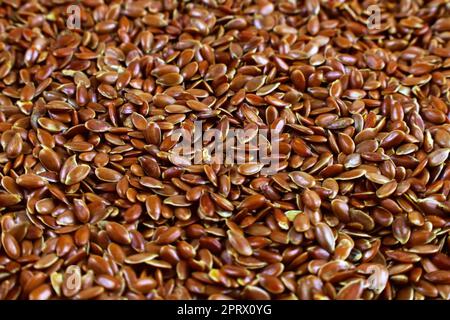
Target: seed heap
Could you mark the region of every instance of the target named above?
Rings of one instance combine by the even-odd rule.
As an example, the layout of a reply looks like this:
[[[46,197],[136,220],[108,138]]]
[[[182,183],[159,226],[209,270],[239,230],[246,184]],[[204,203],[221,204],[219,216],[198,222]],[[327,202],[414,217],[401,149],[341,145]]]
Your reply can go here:
[[[0,9],[0,208],[1,230],[0,259],[0,299],[446,299],[450,299],[449,215],[450,209],[450,110],[450,4],[447,0],[357,1],[275,1],[259,0],[149,1],[79,0],[81,28],[69,29],[67,21],[75,21],[68,0],[3,0]],[[275,175],[262,175],[260,164],[190,164],[187,158],[171,152],[176,142],[171,135],[175,129],[193,130],[195,120],[203,120],[203,130],[215,128],[226,134],[231,128],[271,129],[280,134],[279,165]],[[382,22],[374,28],[368,26],[370,4],[379,4]],[[205,141],[202,153],[207,156],[211,141]]]

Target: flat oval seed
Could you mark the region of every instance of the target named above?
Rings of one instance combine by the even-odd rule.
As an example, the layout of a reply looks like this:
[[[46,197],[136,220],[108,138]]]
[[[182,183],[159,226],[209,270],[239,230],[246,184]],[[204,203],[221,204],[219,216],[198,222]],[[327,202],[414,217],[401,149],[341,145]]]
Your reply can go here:
[[[376,195],[380,198],[384,198],[388,197],[394,193],[396,189],[398,184],[397,183],[395,180],[393,180],[389,182],[380,187],[376,192]]]
[[[335,241],[333,233],[331,229],[327,224],[321,222],[316,225],[315,230],[314,228],[315,232],[316,239],[321,246],[326,250],[331,253],[334,252],[335,248]]]
[[[114,222],[108,222],[106,225],[105,229],[110,239],[120,244],[127,245],[131,243],[131,239],[129,234],[125,227],[118,223]]]
[[[19,186],[30,189],[40,188],[46,185],[46,180],[40,176],[35,174],[23,174],[16,179],[16,182]]]
[[[154,253],[140,253],[138,254],[132,255],[125,258],[125,263],[130,264],[137,264],[144,263],[157,257],[158,257],[158,254]]]
[[[98,167],[95,171],[95,174],[100,180],[108,182],[117,182],[123,177],[122,174],[121,174],[115,170],[103,167],[99,168]]]
[[[180,236],[181,238],[182,230],[178,227],[171,227],[166,230],[162,232],[156,240],[157,245],[158,244],[169,244],[175,242]]]
[[[243,175],[247,175],[250,176],[255,175],[265,166],[262,164],[243,164],[238,167],[238,172]]]
[[[428,155],[428,164],[430,167],[434,167],[438,166],[444,162],[448,157],[450,152],[450,148],[447,148],[443,149],[439,149],[433,152]]]
[[[86,129],[87,129],[92,132],[96,132],[99,133],[103,132],[107,132],[111,129],[111,125],[103,121],[95,119],[90,119],[92,120],[88,120],[85,124]]]
[[[2,245],[4,250],[8,257],[9,257],[14,260],[19,258],[21,254],[20,249],[20,247],[16,239],[10,234],[6,232],[5,232],[1,235]]]
[[[254,253],[247,239],[242,235],[234,231],[230,230],[231,231],[227,231],[228,239],[235,250],[240,254],[246,256],[250,256]]]
[[[70,186],[78,183],[85,179],[88,175],[89,175],[91,167],[87,165],[83,164],[75,167],[70,171],[68,173],[65,179],[65,184]]]
[[[375,183],[380,184],[385,184],[391,181],[390,180],[390,179],[382,175],[375,172],[366,172],[365,176],[366,176],[367,179]]]
[[[30,300],[46,300],[50,299],[52,295],[52,291],[50,285],[46,284],[42,284],[42,285],[30,292],[29,297]]]
[[[313,188],[316,184],[314,177],[304,172],[297,171],[289,173],[289,176],[295,184],[303,188]]]
[[[247,197],[239,204],[238,208],[240,208],[250,210],[255,210],[260,208],[266,203],[266,199],[263,195],[255,194],[257,195],[252,195]]]

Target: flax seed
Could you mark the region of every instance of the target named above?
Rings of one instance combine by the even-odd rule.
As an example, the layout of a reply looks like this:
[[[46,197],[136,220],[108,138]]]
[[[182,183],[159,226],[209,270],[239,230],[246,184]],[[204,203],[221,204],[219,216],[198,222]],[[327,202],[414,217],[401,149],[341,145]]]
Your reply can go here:
[[[313,0],[266,2],[173,1],[115,4],[78,3],[82,14],[77,31],[67,28],[66,5],[57,1],[42,7],[19,24],[11,14],[2,14],[0,49],[0,299],[8,299],[350,299],[450,299],[448,236],[450,181],[450,140],[448,87],[450,48],[446,45],[450,28],[447,6],[439,1],[407,1],[399,7],[380,0],[380,25],[370,29],[368,15],[361,4]],[[4,13],[30,11],[28,5],[6,0],[1,6]],[[181,148],[186,132],[193,135],[195,148],[186,152]],[[218,158],[219,146],[236,155],[238,161]],[[228,135],[238,129],[236,137],[239,146],[227,146]],[[278,160],[270,174],[264,160]],[[249,142],[260,137],[256,145]]]

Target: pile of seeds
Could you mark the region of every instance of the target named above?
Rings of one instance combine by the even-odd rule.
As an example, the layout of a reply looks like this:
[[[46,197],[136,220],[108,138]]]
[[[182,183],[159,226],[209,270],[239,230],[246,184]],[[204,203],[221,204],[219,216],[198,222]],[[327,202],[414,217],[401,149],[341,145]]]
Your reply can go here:
[[[2,0],[0,7],[0,208],[1,229],[0,260],[0,299],[450,299],[449,215],[450,171],[450,3],[445,0],[359,1],[327,0],[207,0],[199,1],[165,0],[84,0],[77,2],[61,0]],[[224,132],[237,128],[260,130],[269,128],[279,134],[279,162],[275,175],[263,175],[259,163],[235,164],[206,163],[196,165],[172,152],[176,142],[172,133],[181,127],[191,131],[200,119],[204,130],[215,128]],[[377,11],[367,9],[375,4],[380,12],[379,25],[369,25]],[[210,141],[205,141],[201,152],[207,161]]]

